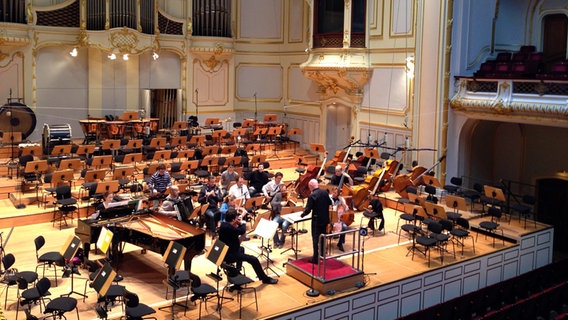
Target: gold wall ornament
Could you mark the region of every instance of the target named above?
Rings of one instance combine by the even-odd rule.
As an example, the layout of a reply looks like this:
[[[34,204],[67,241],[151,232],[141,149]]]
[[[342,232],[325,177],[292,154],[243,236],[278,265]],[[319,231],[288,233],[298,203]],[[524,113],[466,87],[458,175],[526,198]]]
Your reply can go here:
[[[204,63],[207,67],[209,70],[213,70],[220,62],[220,61],[216,59],[214,55],[212,55],[209,59],[205,60]]]
[[[33,15],[32,8],[32,4],[31,2],[27,4],[26,11],[28,24],[33,24]]]
[[[111,32],[109,36],[109,41],[113,47],[118,49],[122,53],[132,53],[137,46],[139,41],[138,37],[130,28],[124,27],[116,31]]]
[[[82,30],[78,36],[77,39],[78,45],[85,47],[87,47],[89,44],[89,38],[87,32],[84,30]]]
[[[0,60],[2,60],[6,59],[9,55],[1,51],[0,52]]]

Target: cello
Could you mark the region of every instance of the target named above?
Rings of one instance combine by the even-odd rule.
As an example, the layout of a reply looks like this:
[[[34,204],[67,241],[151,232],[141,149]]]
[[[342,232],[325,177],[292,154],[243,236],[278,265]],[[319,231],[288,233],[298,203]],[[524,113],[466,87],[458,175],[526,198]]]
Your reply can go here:
[[[347,204],[347,209],[344,208],[344,210],[340,210],[340,208],[337,208],[337,212],[340,220],[346,224],[348,226],[350,226],[354,221],[354,214],[353,210],[350,209],[348,205]],[[349,163],[347,163],[344,168],[342,174],[339,185],[338,186],[338,199],[341,194],[341,192],[344,186],[343,184],[347,168],[349,167]]]
[[[323,167],[319,167],[315,165],[310,165],[304,174],[298,178],[295,189],[297,195],[301,198],[306,198],[311,192],[308,186],[310,179],[317,179],[320,175],[322,171]],[[328,153],[326,150],[324,160],[322,163],[326,162]]]
[[[404,198],[408,198],[408,194],[406,190],[407,186],[417,186],[421,183],[421,179],[423,175],[429,172],[443,161],[447,157],[444,153],[433,166],[428,169],[421,166],[417,166],[413,168],[411,172],[407,174],[401,174],[395,177],[393,181],[393,185],[395,190],[400,196]]]

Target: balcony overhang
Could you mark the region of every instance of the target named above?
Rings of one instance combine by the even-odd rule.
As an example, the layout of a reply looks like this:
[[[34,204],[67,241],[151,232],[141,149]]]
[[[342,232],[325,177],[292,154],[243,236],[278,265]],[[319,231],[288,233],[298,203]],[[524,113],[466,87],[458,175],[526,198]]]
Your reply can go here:
[[[450,105],[453,111],[474,118],[509,122],[568,127],[568,81],[517,80],[513,79],[477,79],[469,77],[457,77],[457,92],[450,101]]]
[[[337,97],[348,98],[352,103],[361,104],[363,93],[363,87],[370,79],[372,72],[369,61],[368,53],[364,50],[356,49],[322,49],[320,50],[311,51],[307,61],[300,66],[301,70],[305,76],[315,82],[318,86],[318,91],[321,95],[323,100]]]

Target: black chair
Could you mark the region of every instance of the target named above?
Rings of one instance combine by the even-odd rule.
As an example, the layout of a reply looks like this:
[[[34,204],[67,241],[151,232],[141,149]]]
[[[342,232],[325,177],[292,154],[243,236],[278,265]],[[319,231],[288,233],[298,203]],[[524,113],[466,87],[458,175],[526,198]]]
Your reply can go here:
[[[36,257],[38,265],[36,267],[36,272],[39,267],[43,267],[42,277],[46,276],[45,275],[45,271],[46,267],[50,268],[53,267],[54,271],[56,286],[57,284],[57,266],[64,266],[65,260],[61,253],[54,251],[46,252],[40,255],[39,251],[45,244],[45,239],[43,236],[39,236],[34,239],[35,248],[36,252]]]
[[[199,315],[198,319],[201,319],[201,307],[204,302],[207,310],[207,301],[212,298],[216,298],[218,294],[218,290],[214,287],[203,282],[200,286],[195,287],[191,287],[191,291],[193,294],[191,301],[200,300],[199,307]],[[186,313],[184,310],[184,316]]]
[[[400,211],[399,209],[399,205],[400,203],[403,207],[404,209],[405,204],[411,203],[410,202],[409,198],[404,198],[402,197],[398,199],[396,204],[395,211]],[[406,188],[406,192],[409,193],[417,194],[418,193],[418,189],[416,187],[412,186],[407,186]]]
[[[416,237],[415,242],[419,245],[423,247],[423,252],[416,248],[416,249],[412,250],[412,258],[413,260],[415,250],[421,252],[427,258],[428,262],[428,267],[430,267],[431,249],[436,247],[438,243],[435,234],[422,234]],[[428,223],[428,230],[432,229],[440,233],[443,229],[440,223],[434,222]]]
[[[39,302],[41,313],[42,305],[45,309],[45,302],[44,298],[52,293],[49,292],[51,285],[50,279],[43,278],[38,281],[34,287],[27,289],[23,290],[18,298],[16,313],[16,320],[18,314],[20,305],[23,306],[27,305],[29,310],[30,306],[34,303]],[[28,282],[24,278],[20,277],[17,281],[18,281],[18,287],[22,289],[28,287]]]
[[[22,178],[21,192],[28,190],[31,186],[37,190],[42,182],[41,175],[35,172],[25,172],[25,170],[27,163],[34,160],[34,155],[25,155],[19,157],[18,161],[19,167],[18,171]]]
[[[416,213],[411,211],[412,212],[407,212],[407,210],[412,210],[414,206],[410,205],[404,205],[404,212],[400,214],[397,224],[396,230],[398,231],[398,243],[400,243],[400,239],[402,231],[404,231],[409,235],[409,239],[417,231],[415,227],[416,227],[415,217]],[[401,227],[400,224],[401,220],[403,221],[403,225]],[[400,225],[400,229],[399,228]]]
[[[5,299],[5,305],[4,309],[6,309],[7,303],[7,299],[9,287],[18,284],[18,293],[19,295],[19,290],[23,290],[27,289],[27,284],[35,282],[38,278],[38,273],[31,271],[19,271],[15,268],[12,267],[15,263],[15,257],[11,252],[2,257],[2,265],[4,269],[4,275],[2,278],[1,283],[6,286]],[[26,282],[26,287],[20,289],[18,278],[23,278]]]
[[[227,276],[228,283],[223,289],[221,300],[225,300],[225,291],[237,291],[237,299],[239,302],[239,318],[242,318],[242,296],[246,291],[250,291],[254,292],[256,308],[258,312],[258,305],[256,287],[245,287],[254,281],[246,276],[239,273],[234,273],[232,270],[236,268],[231,268],[227,265],[223,264],[222,266],[224,271]]]
[[[496,234],[499,230],[503,241],[503,245],[505,245],[504,238],[504,234],[503,229],[499,228],[500,224],[498,222],[502,215],[502,212],[500,208],[494,206],[488,208],[488,214],[492,219],[488,221],[484,221],[480,222],[479,226],[485,233],[487,238],[487,234],[492,235],[493,239],[493,247],[495,247],[495,242]],[[479,231],[476,236],[476,241],[479,234]]]
[[[452,177],[450,180],[450,184],[446,185],[443,186],[443,189],[447,191],[450,194],[457,194],[461,187],[463,182],[461,177]]]
[[[479,184],[475,183],[474,185],[474,189],[463,189],[462,188],[461,193],[463,197],[469,200],[470,204],[470,211],[473,212],[474,204],[474,203],[480,199],[482,191],[478,191],[483,189],[483,187]]]
[[[524,227],[526,230],[527,224],[527,217],[532,214],[532,210],[536,202],[535,197],[531,195],[523,195],[522,199],[522,203],[518,203],[511,206],[511,210],[517,212],[519,216],[519,223],[522,216],[523,218],[524,216]],[[533,213],[533,219],[534,225],[536,228],[536,218],[534,214]]]
[[[366,179],[367,171],[367,167],[365,166],[358,166],[356,170],[356,172],[353,178],[354,184],[362,184]]]
[[[56,194],[55,198],[56,198],[53,216],[53,226],[57,221],[59,224],[59,228],[60,230],[63,223],[67,226],[67,218],[70,217],[73,221],[73,213],[78,210],[77,203],[77,199],[73,198],[71,191],[71,187],[67,184],[58,186],[55,190]]]
[[[438,203],[438,199],[436,196],[437,190],[435,186],[430,185],[426,185],[424,188],[424,191],[429,195],[426,197],[426,201],[436,204]]]
[[[43,319],[53,318],[51,319],[59,319],[63,318],[67,319],[64,314],[71,311],[75,309],[77,315],[77,319],[79,319],[79,311],[77,307],[77,299],[70,297],[65,297],[61,296],[63,297],[58,297],[51,300],[45,307],[44,314],[52,314]]]
[[[472,246],[474,254],[475,252],[475,241],[473,237],[469,231],[470,227],[469,222],[467,219],[460,217],[456,219],[455,224],[453,228],[450,232],[453,241],[462,247],[462,257],[464,253],[465,240],[468,238],[472,238]]]
[[[156,313],[154,309],[145,304],[139,302],[139,298],[138,295],[125,289],[124,290],[123,295],[126,306],[125,311],[125,315],[126,319],[158,319],[155,317],[145,317],[147,316]]]

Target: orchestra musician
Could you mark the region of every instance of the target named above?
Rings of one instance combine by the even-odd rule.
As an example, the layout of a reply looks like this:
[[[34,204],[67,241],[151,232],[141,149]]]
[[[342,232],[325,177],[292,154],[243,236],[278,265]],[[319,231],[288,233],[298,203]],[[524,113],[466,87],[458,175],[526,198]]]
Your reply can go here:
[[[338,221],[331,221],[333,224],[333,231],[338,232],[347,230],[347,223],[343,222],[341,218],[343,214],[347,212],[349,208],[345,200],[341,195],[341,192],[337,186],[334,186],[331,190],[330,196],[332,203],[333,209],[336,210],[337,214]],[[343,252],[345,251],[343,245],[345,242],[345,234],[339,234],[339,240],[337,244],[339,250]]]
[[[330,180],[330,184],[337,186],[339,186],[342,176],[344,177],[343,182],[345,184],[349,186],[353,186],[353,180],[350,175],[346,172],[344,172],[343,168],[339,165],[335,166],[335,170],[334,174]]]
[[[221,190],[222,190],[225,196],[228,192],[229,186],[231,182],[236,181],[238,180],[239,176],[239,175],[234,169],[234,165],[231,163],[227,168],[221,175],[221,181],[220,179],[221,186]]]
[[[280,185],[283,184],[282,181],[283,175],[281,172],[277,172],[274,177],[274,179],[265,184],[262,188],[262,192],[265,198],[266,198],[266,202],[271,202],[272,199],[275,195],[276,194],[280,192]]]
[[[236,184],[235,184],[229,188],[228,194],[235,197],[237,199],[241,199],[245,201],[249,199],[250,199],[250,194],[248,188],[244,183],[244,178],[242,177],[238,177]]]
[[[264,166],[262,163],[258,165],[257,170],[251,172],[249,176],[249,193],[251,196],[255,196],[258,194],[262,192],[262,187],[269,182],[269,178],[268,173],[264,170]]]
[[[165,164],[162,163],[157,166],[156,171],[150,178],[149,187],[151,196],[155,198],[155,199],[163,197],[166,191],[172,184],[171,177],[168,171],[167,173]],[[157,206],[160,201],[154,200],[154,207],[158,207]]]
[[[279,184],[279,191],[274,194],[270,203],[271,207],[271,216],[272,220],[278,223],[281,230],[281,237],[278,236],[278,231],[275,232],[274,237],[274,248],[283,248],[285,241],[285,233],[291,223],[281,217],[281,209],[288,202],[283,199],[287,191],[285,184]]]
[[[214,235],[219,219],[220,221],[219,205],[223,200],[221,190],[216,184],[214,176],[209,176],[207,182],[200,191],[198,198],[198,202],[202,204],[210,204],[205,212],[205,216],[207,228],[212,235]]]
[[[102,202],[98,204],[96,210],[94,211],[96,212],[91,215],[91,219],[98,219],[100,212],[107,208],[110,203],[115,201],[114,200],[114,196],[115,196],[113,192],[108,192],[108,191],[103,194],[103,197]]]
[[[240,236],[246,234],[246,222],[242,221],[242,216],[237,214],[236,210],[232,209],[229,209],[226,214],[225,219],[226,221],[221,223],[219,230],[219,240],[226,244],[229,248],[225,257],[225,262],[230,263],[236,263],[239,271],[242,267],[242,263],[247,262],[252,266],[258,278],[265,284],[276,284],[278,280],[270,277],[265,273],[257,257],[244,253],[244,249],[240,244]]]
[[[169,187],[170,193],[164,200],[158,210],[158,213],[172,218],[181,221],[187,221],[189,216],[190,212],[193,211],[193,207],[191,203],[191,199],[186,199],[190,201],[185,201],[181,199],[179,187],[177,185],[173,185]],[[192,207],[188,207],[189,204]]]

